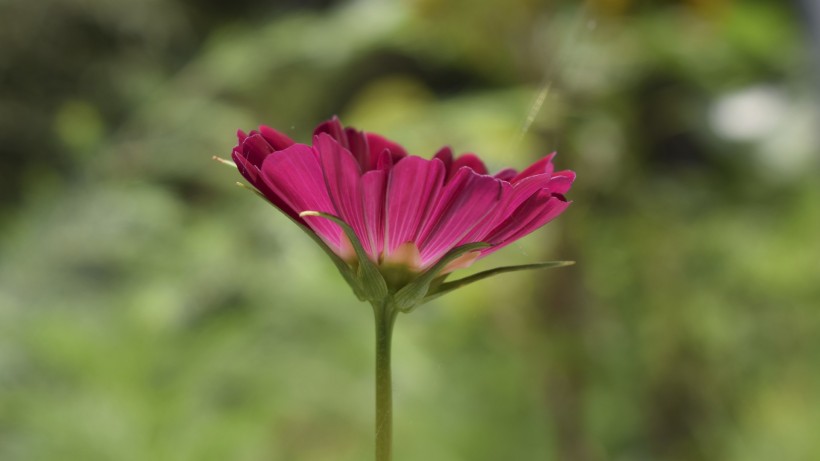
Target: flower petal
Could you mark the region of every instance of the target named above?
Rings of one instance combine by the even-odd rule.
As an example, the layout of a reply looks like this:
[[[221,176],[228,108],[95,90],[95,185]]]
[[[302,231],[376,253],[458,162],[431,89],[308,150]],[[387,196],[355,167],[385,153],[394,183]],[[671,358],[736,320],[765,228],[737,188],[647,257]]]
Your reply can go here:
[[[236,164],[239,171],[250,183],[256,189],[276,207],[281,211],[289,216],[297,222],[304,223],[303,219],[299,217],[298,213],[294,210],[266,184],[262,178],[259,168],[249,162],[235,150],[232,156]]]
[[[453,248],[498,205],[502,192],[502,182],[490,176],[478,174],[470,168],[461,168],[442,190],[433,210],[427,218],[423,229],[418,238],[423,267],[433,264],[446,253]]]
[[[263,136],[257,133],[251,133],[241,144],[241,151],[244,157],[252,164],[258,167],[260,167],[267,156],[275,151],[275,150],[267,141]]]
[[[453,161],[453,153],[452,149],[448,146],[444,146],[435,154],[433,158],[438,159],[442,161],[448,174],[451,169]]]
[[[325,132],[314,138],[314,147],[318,153],[328,194],[336,210],[338,217],[352,228],[365,250],[371,255],[369,234],[365,225],[361,179],[361,169],[350,151],[344,148],[334,139]]]
[[[500,179],[507,182],[511,181],[514,177],[518,175],[518,171],[512,168],[507,168],[500,171],[494,175],[495,178]]]
[[[263,138],[267,141],[274,150],[282,150],[294,144],[294,141],[286,135],[272,128],[263,125],[259,127],[259,132]]]
[[[521,205],[525,201],[541,190],[547,190],[554,194],[563,194],[567,192],[572,184],[575,176],[573,172],[567,170],[555,174],[549,173],[533,174],[513,182],[511,193],[507,195],[506,199],[503,205],[505,211],[499,215],[499,222],[505,220],[517,210]],[[544,160],[548,160],[551,156],[541,160],[542,166]]]
[[[465,166],[471,168],[474,172],[483,175],[487,175],[488,171],[485,165],[478,156],[472,153],[468,153],[462,155],[455,159],[450,170],[450,177],[454,176],[461,168]]]
[[[259,181],[259,167],[251,163],[243,154],[239,145],[233,149],[231,156],[235,163],[240,174],[255,186],[257,186],[257,181]]]
[[[374,261],[378,262],[384,250],[385,222],[385,212],[386,188],[388,175],[388,171],[382,170],[373,170],[364,174],[361,179],[365,225],[368,235],[368,243],[365,247]]]
[[[509,217],[528,199],[541,190],[549,189],[552,179],[548,174],[537,174],[525,178],[513,184],[510,192],[507,196],[503,205],[504,211],[499,217],[499,223]]]
[[[546,174],[551,176],[554,170],[552,160],[556,153],[554,152],[537,161],[525,169],[509,182],[515,183],[527,177],[540,174]]]
[[[397,163],[390,173],[387,186],[385,221],[385,259],[392,255],[398,247],[407,242],[415,242],[427,215],[432,208],[443,184],[445,172],[443,163],[438,159],[428,160],[418,157],[410,156]]]
[[[482,257],[494,252],[534,231],[559,215],[569,206],[570,202],[555,196],[548,190],[542,189],[522,203],[507,219],[489,233],[485,240],[495,246],[482,251]]]
[[[374,162],[385,149],[389,150],[394,163],[396,163],[403,158],[408,156],[408,154],[402,146],[379,135],[371,133],[365,133],[370,152],[370,158]],[[371,165],[368,169],[373,169],[376,165]]]
[[[385,149],[379,155],[377,160],[376,169],[388,171],[392,169],[395,164],[394,158],[389,150]]]
[[[325,133],[329,135],[345,148],[349,149],[350,148],[345,130],[338,117],[335,116],[331,119],[323,122],[316,127],[313,134],[314,138],[320,134]]]
[[[499,181],[500,189],[498,204],[495,205],[492,210],[485,215],[461,240],[458,244],[458,246],[473,242],[480,242],[485,241],[486,235],[508,216],[507,210],[504,204],[509,201],[509,197],[512,192],[513,187],[508,183],[504,181]]]
[[[362,171],[366,171],[371,170],[375,166],[376,160],[375,158],[371,159],[371,153],[368,144],[367,139],[362,132],[358,131],[353,128],[346,128],[345,133],[350,151],[351,153],[358,163]]]
[[[349,150],[359,164],[363,172],[377,168],[377,163],[383,151],[388,150],[394,163],[407,156],[407,152],[400,145],[381,136],[371,133],[365,133],[352,128],[344,128],[337,116],[320,124],[314,131],[314,136],[325,133],[332,137],[344,148]]]
[[[564,170],[553,174],[549,184],[549,188],[553,193],[564,194],[568,192],[575,179],[576,175],[572,170]]]
[[[303,211],[318,211],[330,214],[338,214],[330,199],[322,172],[322,168],[317,152],[309,146],[301,144],[295,144],[290,147],[267,156],[262,164],[261,173],[262,178],[273,194],[298,214]],[[341,229],[334,223],[326,219],[317,217],[307,217],[303,220],[338,254],[343,257],[350,257],[342,249]]]

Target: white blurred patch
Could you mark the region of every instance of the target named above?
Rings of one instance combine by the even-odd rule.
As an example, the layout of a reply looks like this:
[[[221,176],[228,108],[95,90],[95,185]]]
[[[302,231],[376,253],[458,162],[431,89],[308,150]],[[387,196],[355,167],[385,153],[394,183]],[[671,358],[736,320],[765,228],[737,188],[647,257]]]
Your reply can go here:
[[[710,114],[711,127],[717,135],[732,141],[759,141],[771,135],[783,122],[788,109],[788,103],[783,93],[775,87],[762,85],[747,88],[720,98],[714,105]]]
[[[806,173],[817,163],[820,149],[820,133],[817,129],[820,114],[810,95],[803,99],[787,97],[783,91],[775,87],[767,85],[758,85],[735,92],[720,98],[714,105],[710,113],[711,126],[716,134],[729,141],[750,143],[749,152],[759,166],[767,172],[770,179],[786,179]]]

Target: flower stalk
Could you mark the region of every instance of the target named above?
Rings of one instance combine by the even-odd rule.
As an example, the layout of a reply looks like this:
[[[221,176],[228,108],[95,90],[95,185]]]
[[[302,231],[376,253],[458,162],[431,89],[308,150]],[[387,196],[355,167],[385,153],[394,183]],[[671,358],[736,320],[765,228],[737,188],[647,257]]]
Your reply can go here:
[[[392,385],[391,362],[391,345],[393,328],[398,312],[389,301],[381,303],[374,303],[376,357],[375,358],[375,386],[376,390],[375,405],[375,443],[376,461],[392,461]]]

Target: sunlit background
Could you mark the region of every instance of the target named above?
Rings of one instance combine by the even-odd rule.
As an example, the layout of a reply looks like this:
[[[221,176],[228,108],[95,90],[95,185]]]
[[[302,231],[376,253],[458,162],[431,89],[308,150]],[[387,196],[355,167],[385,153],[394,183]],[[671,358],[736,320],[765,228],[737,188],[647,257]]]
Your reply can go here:
[[[239,174],[210,160],[213,154],[228,156],[237,130],[268,124],[306,142],[315,124],[337,113],[345,123],[396,139],[417,155],[429,156],[442,145],[481,154],[494,169],[521,167],[556,149],[558,166],[578,172],[570,209],[552,224],[476,265],[476,269],[553,259],[577,260],[576,267],[500,276],[440,299],[398,320],[394,349],[396,461],[820,460],[820,148],[820,33],[817,1],[645,0],[546,1],[528,0],[431,0],[381,1],[7,0],[0,2],[0,455],[2,461],[365,460],[372,458],[373,330],[370,307],[358,302],[320,249],[285,218],[235,184]]]

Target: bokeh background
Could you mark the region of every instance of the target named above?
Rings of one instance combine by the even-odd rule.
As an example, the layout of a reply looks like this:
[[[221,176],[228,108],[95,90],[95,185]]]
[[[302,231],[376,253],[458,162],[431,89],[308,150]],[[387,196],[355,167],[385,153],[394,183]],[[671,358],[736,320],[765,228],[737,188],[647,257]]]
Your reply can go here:
[[[572,207],[555,222],[474,268],[555,259],[577,260],[572,268],[502,276],[442,298],[397,322],[395,349],[396,460],[753,461],[820,459],[820,144],[818,6],[817,1],[645,0],[540,1],[534,0],[278,1],[112,0],[3,0],[0,8],[0,460],[64,460],[308,460],[358,461],[372,458],[373,333],[370,307],[357,301],[321,251],[273,208],[235,186],[237,173],[210,160],[213,154],[228,156],[237,130],[268,124],[306,142],[315,124],[337,113],[345,123],[387,135],[426,157],[445,144],[484,155],[493,169],[523,166],[557,149],[557,166],[578,171]]]

